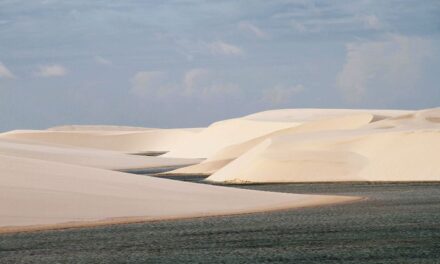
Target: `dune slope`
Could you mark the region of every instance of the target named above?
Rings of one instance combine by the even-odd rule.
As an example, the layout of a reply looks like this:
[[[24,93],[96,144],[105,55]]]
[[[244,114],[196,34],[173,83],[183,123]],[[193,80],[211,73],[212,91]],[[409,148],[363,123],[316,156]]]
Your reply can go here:
[[[208,180],[219,182],[309,182],[338,181],[440,181],[440,124],[438,120],[440,116],[440,109],[432,109],[384,119],[374,122],[353,130],[331,130],[300,134],[282,133],[266,139],[212,175]]]
[[[239,118],[233,119],[217,122],[187,140],[180,143],[174,149],[162,156],[168,157],[189,158],[207,158],[216,152],[225,147],[236,144],[285,128],[297,126],[299,123],[291,122],[272,122],[256,121]]]
[[[300,195],[254,191],[182,182],[72,165],[40,160],[0,155],[0,232],[8,232],[22,230],[33,230],[49,228],[65,227],[136,221],[217,215],[254,212],[269,210],[291,208],[339,202],[350,201],[357,198],[349,197],[305,195]]]
[[[185,174],[203,174],[208,175],[213,173],[225,166],[230,162],[265,140],[279,135],[308,133],[320,131],[337,130],[353,130],[375,121],[390,117],[396,114],[401,114],[400,111],[371,110],[371,114],[366,110],[338,110],[297,109],[299,110],[273,110],[252,115],[244,118],[259,119],[269,122],[273,119],[278,120],[301,122],[296,126],[278,130],[246,141],[241,143],[230,145],[222,148],[210,156],[200,164],[181,168],[167,173],[174,174],[180,175]],[[236,127],[237,133],[239,133],[240,128]]]
[[[135,131],[129,131],[123,130],[119,131],[105,130],[18,130],[0,134],[0,138],[10,139],[47,144],[92,148],[117,151],[127,153],[162,152],[170,151],[177,143],[188,140],[199,130],[183,129],[155,129]]]
[[[52,161],[70,164],[114,170],[131,170],[164,167],[178,167],[192,165],[200,162],[200,160],[192,159],[167,158],[130,155],[114,151],[109,151],[105,150],[74,147],[35,144],[30,144],[20,141],[0,138],[0,154],[11,156],[30,158],[48,161]]]

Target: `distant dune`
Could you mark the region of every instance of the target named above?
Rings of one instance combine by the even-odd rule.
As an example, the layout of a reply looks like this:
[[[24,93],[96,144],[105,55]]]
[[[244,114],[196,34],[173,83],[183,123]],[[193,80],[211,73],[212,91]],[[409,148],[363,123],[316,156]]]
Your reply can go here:
[[[150,151],[161,151],[166,152],[171,150],[177,144],[188,140],[200,129],[149,129],[144,131],[139,129],[132,131],[125,128],[121,130],[109,130],[107,127],[103,130],[18,130],[0,134],[0,138],[13,139],[30,142],[37,142],[45,144],[72,146],[88,148],[92,148],[117,151],[128,153],[140,153]]]
[[[66,125],[62,126],[58,126],[49,128],[46,130],[55,131],[145,131],[155,129],[155,128],[134,127],[130,126],[122,126],[102,125]]]
[[[178,167],[192,165],[202,161],[198,159],[189,159],[169,158],[153,157],[134,155],[129,155],[124,153],[99,149],[64,146],[65,145],[45,145],[41,143],[36,143],[30,144],[27,142],[16,140],[0,138],[0,154],[11,156],[42,160],[99,168],[114,170],[131,170],[162,167]]]

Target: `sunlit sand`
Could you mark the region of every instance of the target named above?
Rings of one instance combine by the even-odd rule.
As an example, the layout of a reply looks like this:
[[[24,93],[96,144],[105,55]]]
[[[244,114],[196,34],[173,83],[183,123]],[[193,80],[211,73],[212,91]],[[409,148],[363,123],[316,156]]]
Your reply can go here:
[[[275,193],[184,182],[122,172],[156,168],[178,168],[165,173],[177,175],[208,175],[207,182],[235,183],[375,181],[440,181],[440,109],[412,111],[380,110],[284,109],[264,112],[234,119],[217,122],[206,128],[162,129],[113,126],[63,126],[41,130],[27,130],[13,131],[0,134],[0,232],[7,232],[183,218],[248,213],[357,201],[363,197]],[[144,153],[166,153],[152,157]]]

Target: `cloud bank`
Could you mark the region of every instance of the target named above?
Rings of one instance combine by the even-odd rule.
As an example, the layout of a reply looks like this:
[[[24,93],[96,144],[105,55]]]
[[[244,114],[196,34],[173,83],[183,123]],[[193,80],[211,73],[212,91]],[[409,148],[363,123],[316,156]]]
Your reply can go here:
[[[131,91],[136,95],[141,96],[158,96],[162,95],[166,93],[169,87],[166,83],[166,73],[159,71],[140,71],[135,74],[131,79],[132,87]]]
[[[132,90],[133,94],[140,96],[151,97],[157,99],[162,99],[167,100],[166,96],[179,97],[182,99],[214,99],[218,96],[232,96],[238,94],[240,90],[238,85],[233,83],[227,82],[223,80],[208,69],[204,68],[193,68],[181,73],[181,81],[176,82],[170,73],[159,71],[142,71],[138,72],[131,78]]]
[[[263,38],[267,37],[267,36],[266,32],[265,32],[255,25],[251,23],[246,21],[243,21],[238,24],[238,28],[243,31],[251,32],[252,33],[259,38]]]
[[[95,56],[94,60],[95,60],[96,63],[103,65],[112,65],[112,62],[109,60],[103,57],[99,56]]]
[[[297,95],[304,91],[305,87],[301,84],[297,84],[297,85],[290,86],[282,85],[277,85],[269,89],[263,91],[263,93],[262,100],[271,104],[272,105],[280,105],[284,104],[291,103],[294,101],[296,95]]]
[[[410,90],[417,88],[417,82],[425,64],[425,60],[428,59],[431,51],[431,45],[428,40],[418,37],[410,37],[398,35],[391,35],[383,40],[377,41],[360,41],[347,44],[346,61],[337,77],[337,84],[347,101],[353,103],[358,103],[367,100],[371,100],[370,96],[382,94],[386,94],[393,97],[397,97],[403,95],[407,95]]]
[[[47,65],[39,66],[37,71],[36,74],[37,76],[42,77],[58,77],[63,76],[67,74],[67,69],[61,65],[55,64],[51,65]]]
[[[243,50],[241,48],[231,44],[221,41],[217,41],[208,44],[208,47],[212,54],[217,55],[241,55],[243,54]]]
[[[14,79],[15,77],[15,76],[1,61],[0,64],[0,78],[10,79]]]

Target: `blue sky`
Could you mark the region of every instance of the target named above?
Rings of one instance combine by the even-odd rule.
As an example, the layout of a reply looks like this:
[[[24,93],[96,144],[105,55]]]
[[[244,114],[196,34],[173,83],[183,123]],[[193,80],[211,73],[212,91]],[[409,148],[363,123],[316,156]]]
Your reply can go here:
[[[48,0],[0,0],[0,131],[22,128],[42,128],[63,124],[115,124],[154,127],[177,127],[204,126],[214,121],[274,108],[396,108],[407,109],[440,106],[440,1],[290,1],[286,0],[274,1],[138,1],[84,0],[70,1]]]

